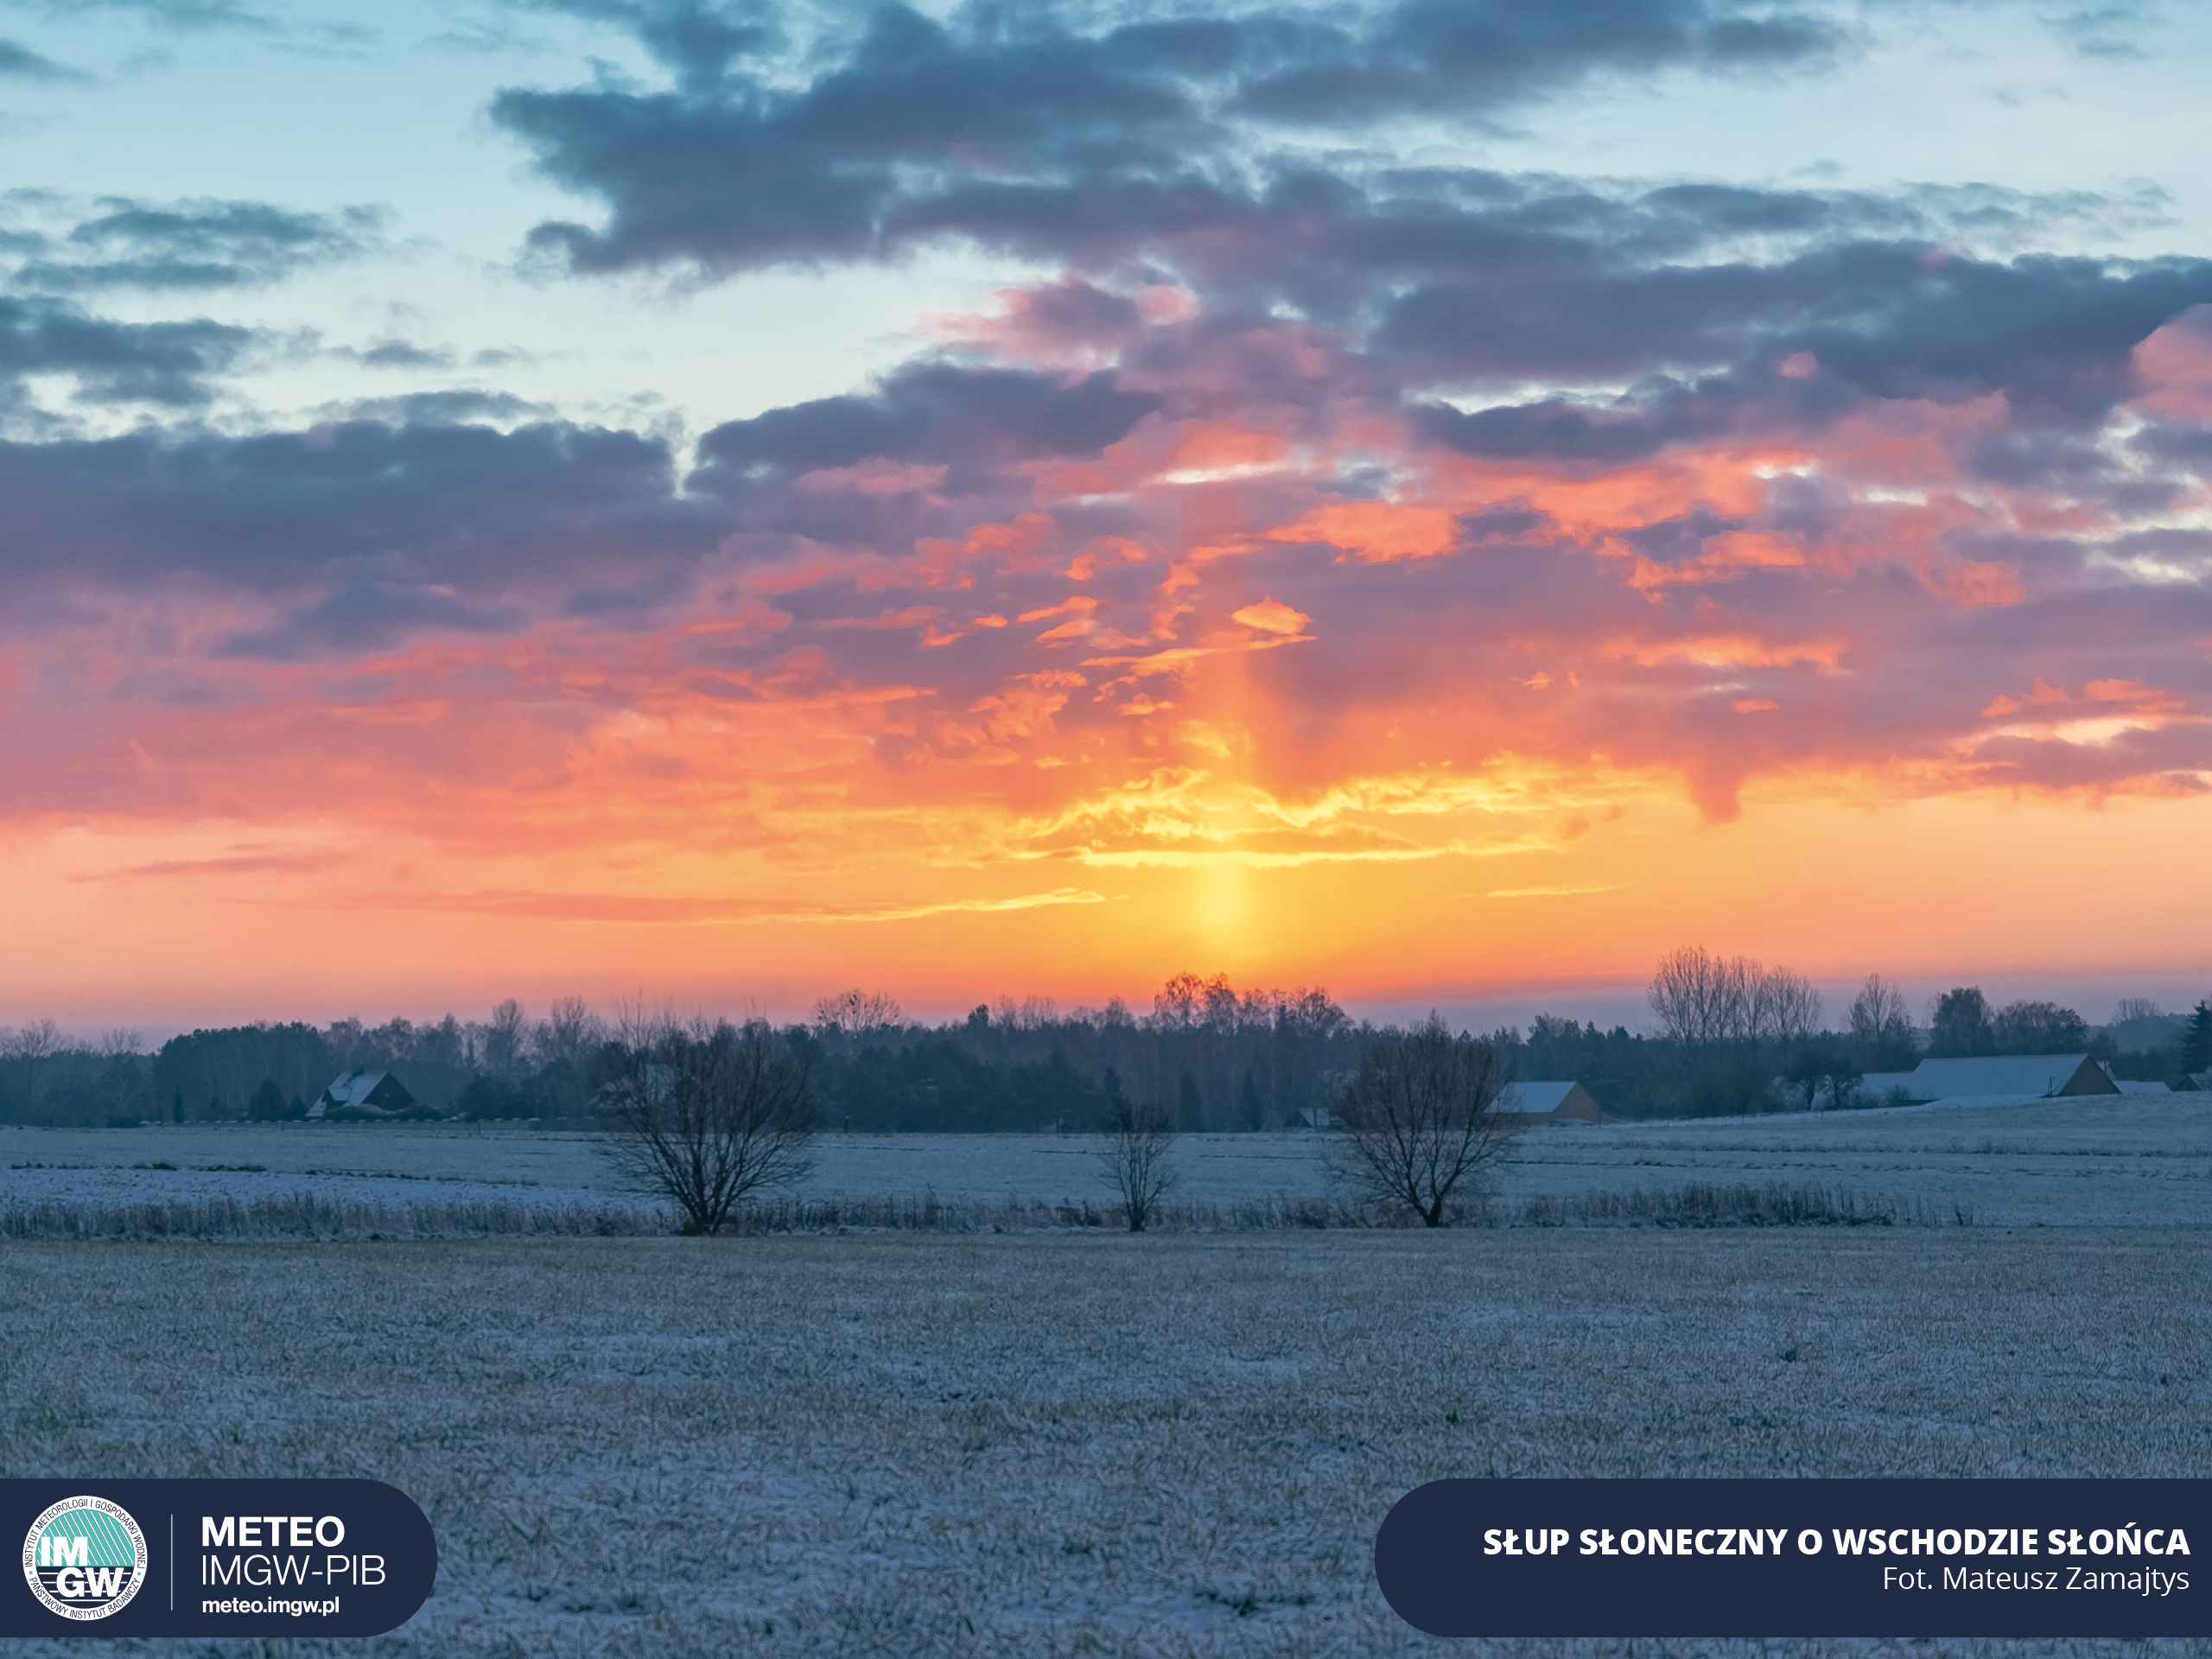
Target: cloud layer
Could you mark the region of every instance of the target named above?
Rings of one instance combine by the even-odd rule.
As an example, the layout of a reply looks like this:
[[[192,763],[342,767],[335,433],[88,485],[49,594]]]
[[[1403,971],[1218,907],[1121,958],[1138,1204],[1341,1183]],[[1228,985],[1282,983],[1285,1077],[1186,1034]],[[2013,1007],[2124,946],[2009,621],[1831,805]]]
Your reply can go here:
[[[1879,193],[1508,174],[1437,159],[1421,130],[1471,129],[1598,79],[1821,73],[1857,40],[1825,10],[1654,0],[1585,7],[1404,3],[1357,13],[931,19],[891,6],[801,38],[745,14],[612,5],[668,70],[668,84],[506,92],[491,118],[600,216],[539,225],[529,243],[569,281],[644,270],[687,283],[964,245],[1020,263],[988,306],[931,318],[911,361],[866,385],[680,437],[429,403],[307,429],[221,429],[188,416],[258,339],[227,324],[109,321],[87,295],[237,288],[356,254],[383,234],[376,213],[116,201],[19,251],[13,297],[0,300],[0,370],[26,409],[54,382],[156,416],[124,435],[27,429],[0,448],[0,728],[16,823],[348,822],[490,856],[746,857],[756,869],[839,869],[889,858],[1027,877],[971,910],[1097,898],[1064,868],[1382,866],[1570,847],[1630,799],[1674,793],[1718,823],[1760,798],[1874,803],[1989,793],[2079,801],[2194,797],[2212,777],[2212,260],[2101,258],[2050,246],[2157,220],[2160,196],[1923,187]],[[626,916],[816,913],[728,894],[638,900]],[[474,913],[573,915],[485,880],[450,903]],[[823,917],[919,915],[910,895],[817,907]],[[1613,891],[1573,880],[1483,887],[1501,899]]]

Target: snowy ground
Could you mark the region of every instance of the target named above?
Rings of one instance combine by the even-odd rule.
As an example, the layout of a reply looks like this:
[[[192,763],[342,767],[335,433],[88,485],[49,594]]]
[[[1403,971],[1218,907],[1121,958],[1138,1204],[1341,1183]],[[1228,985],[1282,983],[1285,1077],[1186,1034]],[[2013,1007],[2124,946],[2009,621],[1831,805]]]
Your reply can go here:
[[[327,1197],[404,1204],[415,1200],[570,1204],[621,1196],[594,1136],[442,1125],[216,1124],[111,1130],[0,1127],[0,1199],[107,1205],[227,1197],[245,1200],[304,1191]]]
[[[1984,1224],[2145,1224],[2212,1222],[2212,1096],[2166,1100],[2051,1102],[1607,1126],[1543,1126],[1528,1135],[1496,1185],[1502,1199],[1713,1183],[1820,1187],[1843,1192],[1948,1222],[1963,1215]],[[306,1191],[340,1198],[476,1200],[568,1205],[626,1199],[592,1136],[529,1128],[418,1125],[276,1125],[80,1130],[0,1128],[0,1202],[56,1199],[92,1205],[225,1196],[247,1199]],[[1104,1198],[1107,1185],[1089,1141],[1082,1136],[823,1136],[805,1195],[969,1200]],[[1185,1137],[1177,1146],[1178,1198],[1205,1203],[1327,1195],[1334,1190],[1322,1154],[1325,1136],[1305,1134]]]
[[[12,1469],[131,1475],[365,1475],[393,1481],[423,1503],[441,1541],[437,1591],[409,1627],[374,1643],[282,1643],[284,1654],[712,1656],[1323,1656],[1590,1653],[1589,1644],[1433,1643],[1395,1621],[1374,1589],[1369,1554],[1380,1517],[1411,1486],[1439,1476],[2192,1476],[2212,1465],[2212,1312],[2202,1293],[2212,1240],[2199,1229],[1972,1229],[1656,1234],[1577,1230],[1243,1236],[493,1240],[339,1244],[10,1244],[0,1256],[0,1435]],[[1607,1655],[1866,1653],[1868,1643],[1605,1643]],[[2141,1656],[2146,1643],[1949,1643],[1944,1653]],[[76,1641],[12,1645],[41,1659],[108,1650]]]
[[[2008,1225],[2212,1224],[2212,1095],[2145,1101],[2105,1097],[1607,1126],[1592,1129],[1552,1127],[1527,1138],[1498,1185],[1505,1198],[1641,1187],[1671,1188],[1693,1180],[1837,1189],[1891,1200],[1931,1218]]]

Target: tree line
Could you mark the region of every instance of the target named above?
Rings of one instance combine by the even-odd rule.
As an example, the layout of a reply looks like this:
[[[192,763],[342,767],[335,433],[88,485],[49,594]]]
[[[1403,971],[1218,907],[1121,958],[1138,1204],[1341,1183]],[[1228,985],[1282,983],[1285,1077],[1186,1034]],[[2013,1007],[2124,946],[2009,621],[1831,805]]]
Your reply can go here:
[[[1173,1133],[1275,1130],[1318,1122],[1389,1027],[1355,1020],[1321,988],[1236,990],[1225,976],[1180,973],[1164,983],[1142,1013],[1119,1001],[1063,1012],[1047,999],[1004,1000],[938,1024],[908,1020],[892,997],[855,989],[819,1000],[808,1019],[772,1028],[806,1072],[824,1128],[856,1132],[1092,1131],[1125,1119],[1132,1103],[1156,1109]],[[1482,1035],[1506,1077],[1579,1080],[1609,1113],[1623,1118],[1719,1115],[1854,1103],[1860,1073],[1908,1070],[1923,1056],[2087,1052],[2124,1077],[2154,1077],[2182,1087],[2212,1070],[2212,1005],[2177,1017],[2131,998],[2103,1029],[2047,1001],[1993,1005],[1978,987],[1952,988],[1915,1013],[1895,985],[1872,975],[1832,1029],[1817,992],[1802,975],[1691,947],[1662,957],[1647,989],[1654,1026],[1643,1033],[1548,1014]],[[570,996],[534,1015],[510,999],[480,1021],[272,1023],[188,1032],[150,1052],[129,1031],[72,1039],[48,1020],[0,1033],[0,1122],[85,1124],[297,1119],[335,1077],[357,1069],[393,1071],[429,1115],[592,1124],[636,1057],[622,1024]]]

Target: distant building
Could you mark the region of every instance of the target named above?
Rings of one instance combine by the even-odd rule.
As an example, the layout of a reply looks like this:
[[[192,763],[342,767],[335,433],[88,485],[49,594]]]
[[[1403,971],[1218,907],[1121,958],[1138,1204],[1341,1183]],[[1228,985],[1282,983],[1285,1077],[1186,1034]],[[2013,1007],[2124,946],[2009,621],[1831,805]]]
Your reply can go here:
[[[2120,1092],[2125,1096],[2149,1098],[2170,1098],[2174,1091],[2164,1081],[2115,1079]]]
[[[1505,1090],[1494,1109],[1502,1116],[1511,1116],[1517,1120],[1596,1123],[1613,1121],[1578,1081],[1533,1080],[1516,1083]]]
[[[416,1101],[391,1071],[359,1070],[342,1074],[332,1082],[309,1108],[307,1116],[313,1121],[341,1115],[376,1117],[396,1116],[416,1106]]]
[[[2051,1056],[2000,1056],[1924,1060],[1910,1073],[1869,1073],[1861,1077],[1861,1096],[1871,1103],[1913,1103],[1976,1099],[2011,1100],[2120,1095],[2124,1090],[2085,1054]]]

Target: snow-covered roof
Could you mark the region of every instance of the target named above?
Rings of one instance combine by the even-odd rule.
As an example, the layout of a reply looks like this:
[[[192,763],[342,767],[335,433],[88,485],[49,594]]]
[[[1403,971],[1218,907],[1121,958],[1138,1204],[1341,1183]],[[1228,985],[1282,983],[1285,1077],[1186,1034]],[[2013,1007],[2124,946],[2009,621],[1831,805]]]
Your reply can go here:
[[[2170,1096],[2172,1092],[2168,1084],[2162,1081],[2150,1080],[2115,1080],[2122,1095],[2149,1096]]]
[[[414,1097],[397,1077],[388,1071],[358,1069],[336,1077],[308,1110],[309,1119],[321,1119],[334,1113],[356,1113],[371,1116],[395,1116],[416,1104]]]
[[[366,1106],[370,1096],[388,1074],[383,1071],[371,1071],[358,1070],[340,1076],[330,1084],[324,1092],[323,1103],[334,1108],[362,1108]]]
[[[2114,1094],[2120,1092],[2110,1078],[2082,1053],[2067,1055],[2005,1056],[1923,1060],[1913,1074],[1908,1090],[1916,1099],[1935,1100],[1966,1096],[2049,1097],[2063,1094]]]
[[[1502,1113],[1548,1113],[1555,1111],[1576,1084],[1573,1080],[1521,1081],[1510,1086],[1498,1099],[1495,1109]]]

